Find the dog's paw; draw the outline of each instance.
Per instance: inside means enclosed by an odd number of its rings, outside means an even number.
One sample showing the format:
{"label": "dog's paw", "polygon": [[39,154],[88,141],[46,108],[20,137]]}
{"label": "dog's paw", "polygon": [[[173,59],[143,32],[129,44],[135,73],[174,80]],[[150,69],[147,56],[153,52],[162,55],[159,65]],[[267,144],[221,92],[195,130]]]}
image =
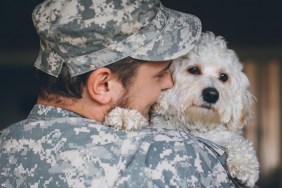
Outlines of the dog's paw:
{"label": "dog's paw", "polygon": [[246,187],[254,187],[256,182],[257,181],[259,177],[259,173],[258,164],[255,162],[254,161],[250,161],[250,163],[245,163],[241,161],[243,160],[237,160],[237,161],[228,159],[227,161],[227,165],[230,175],[234,178],[239,180],[240,184],[244,185]]}
{"label": "dog's paw", "polygon": [[146,118],[139,112],[137,110],[120,108],[121,107],[116,107],[105,117],[104,124],[109,125],[112,127],[120,129],[123,129],[128,131],[132,131],[137,130],[144,127],[148,125],[148,122]]}

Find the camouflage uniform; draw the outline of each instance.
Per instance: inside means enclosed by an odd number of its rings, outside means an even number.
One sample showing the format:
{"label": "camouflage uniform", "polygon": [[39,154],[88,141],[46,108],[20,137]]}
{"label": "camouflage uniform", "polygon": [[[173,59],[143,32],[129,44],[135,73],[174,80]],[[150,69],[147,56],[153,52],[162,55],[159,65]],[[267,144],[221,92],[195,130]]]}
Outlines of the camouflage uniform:
{"label": "camouflage uniform", "polygon": [[0,151],[1,187],[100,187],[223,187],[235,187],[224,168],[225,153],[218,147],[211,143],[179,131],[171,131],[159,129],[145,129],[138,132],[127,132],[111,128],[92,120],[86,119],[72,112],[60,108],[41,105],[35,105],[27,119],[12,125],[1,132],[0,143]]}

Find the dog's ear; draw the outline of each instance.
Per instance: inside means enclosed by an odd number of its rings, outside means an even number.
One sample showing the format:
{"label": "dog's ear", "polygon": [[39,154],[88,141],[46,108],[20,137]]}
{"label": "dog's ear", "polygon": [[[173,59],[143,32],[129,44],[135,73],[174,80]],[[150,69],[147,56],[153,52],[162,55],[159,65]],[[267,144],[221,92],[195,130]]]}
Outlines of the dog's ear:
{"label": "dog's ear", "polygon": [[242,105],[243,105],[242,111],[241,111],[239,128],[241,129],[250,123],[253,119],[253,111],[254,101],[255,97],[252,95],[250,86],[249,81],[247,77],[244,73],[242,73],[243,81],[244,82],[242,87],[243,87]]}
{"label": "dog's ear", "polygon": [[[161,115],[165,117],[167,117],[171,115],[174,115],[178,114],[178,111],[173,110],[175,105],[174,106],[176,97],[174,92],[175,88],[175,85],[177,85],[177,83],[174,83],[174,87],[172,88],[161,92],[161,94],[158,99],[156,103],[152,106],[151,113],[154,114]],[[176,77],[177,75],[175,72],[179,71],[181,68],[182,63],[182,59],[186,59],[188,57],[180,57],[180,58],[173,60],[173,61],[170,67],[170,71],[171,71],[174,82],[177,80],[179,80],[180,79]],[[182,76],[181,74],[177,76]]]}
{"label": "dog's ear", "polygon": [[249,123],[253,118],[253,111],[254,97],[251,92],[250,88],[250,84],[248,79],[246,75],[242,72],[240,72],[235,79],[236,79],[237,87],[234,93],[234,104],[232,113],[231,118],[228,124],[228,128],[234,131],[236,131],[240,130],[244,127],[249,124]]}
{"label": "dog's ear", "polygon": [[152,106],[152,112],[153,114],[162,115],[166,115],[168,111],[169,107],[167,99],[167,91],[163,91],[165,92],[162,92],[156,103]]}

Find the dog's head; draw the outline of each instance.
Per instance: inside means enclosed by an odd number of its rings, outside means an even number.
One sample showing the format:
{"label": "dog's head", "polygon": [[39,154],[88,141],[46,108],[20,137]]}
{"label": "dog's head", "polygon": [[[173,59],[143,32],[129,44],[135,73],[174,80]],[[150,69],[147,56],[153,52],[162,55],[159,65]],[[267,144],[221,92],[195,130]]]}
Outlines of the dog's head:
{"label": "dog's head", "polygon": [[226,43],[222,37],[215,37],[214,34],[210,33],[204,33],[195,48],[188,55],[173,61],[171,68],[175,86],[171,89],[163,92],[153,109],[157,114],[161,114],[165,116],[175,117],[181,121],[196,127],[187,127],[195,130],[199,126],[209,129],[215,126],[224,125],[229,129],[233,131],[242,129],[252,118],[252,111],[253,97],[250,91],[248,78],[242,71],[243,67],[234,51],[227,48]]}

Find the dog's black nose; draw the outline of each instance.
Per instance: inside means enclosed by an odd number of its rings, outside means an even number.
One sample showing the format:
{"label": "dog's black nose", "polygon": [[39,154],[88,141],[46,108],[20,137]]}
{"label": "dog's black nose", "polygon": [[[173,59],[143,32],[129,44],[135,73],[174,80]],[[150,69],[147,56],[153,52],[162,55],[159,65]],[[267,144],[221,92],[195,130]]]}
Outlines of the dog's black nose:
{"label": "dog's black nose", "polygon": [[215,88],[209,87],[210,88],[205,88],[202,92],[203,97],[204,101],[208,102],[209,103],[216,103],[219,98],[219,93]]}

